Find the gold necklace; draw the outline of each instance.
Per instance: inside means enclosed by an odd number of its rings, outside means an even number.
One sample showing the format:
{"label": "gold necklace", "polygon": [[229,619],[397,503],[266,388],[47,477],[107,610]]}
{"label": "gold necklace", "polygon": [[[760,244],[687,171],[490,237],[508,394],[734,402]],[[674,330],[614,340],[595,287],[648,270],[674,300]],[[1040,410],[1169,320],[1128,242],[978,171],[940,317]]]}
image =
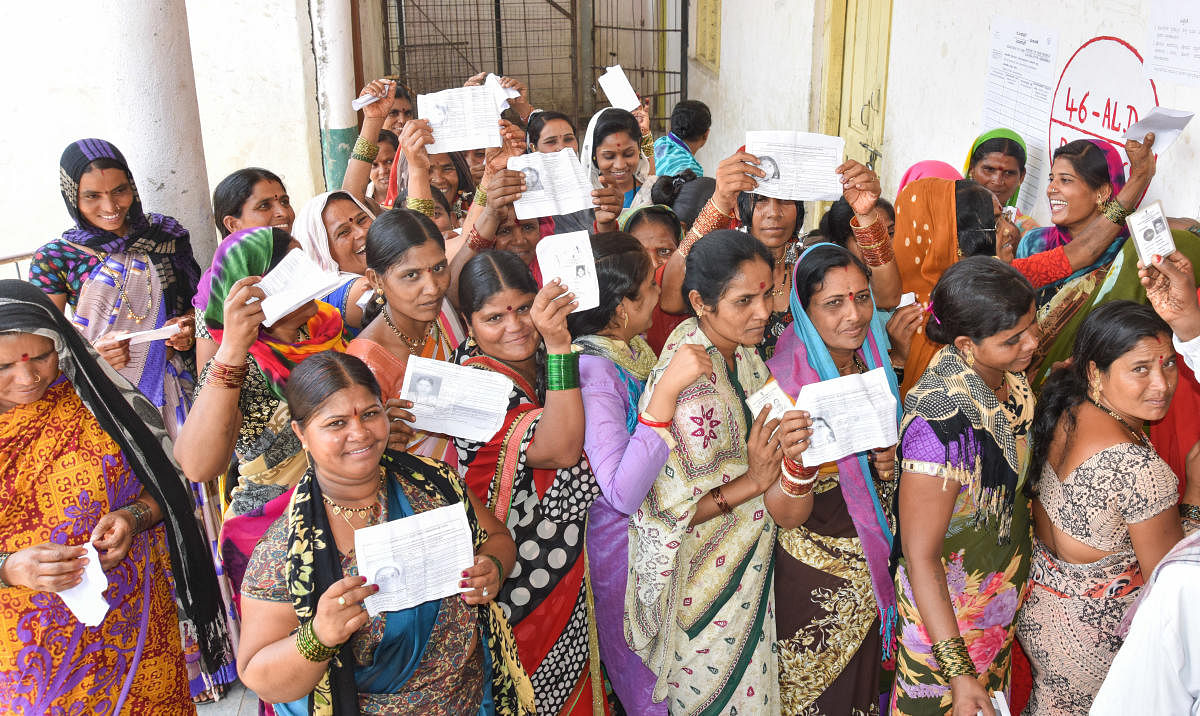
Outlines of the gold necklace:
{"label": "gold necklace", "polygon": [[[153,269],[149,256],[145,257],[145,267],[146,290],[148,298],[148,303],[144,314],[139,316],[132,311],[130,299],[126,291],[125,284],[118,273],[107,267],[106,263],[109,257],[108,253],[101,253],[101,269],[112,279],[118,291],[120,306],[124,307],[129,318],[133,320],[136,324],[140,324],[154,312],[154,299],[152,279],[150,273]],[[119,313],[120,307],[114,309],[114,313]]]}
{"label": "gold necklace", "polygon": [[1152,448],[1143,432],[1136,430],[1117,413],[1113,410],[1095,400],[1090,395],[1085,398],[1095,406],[1105,412],[1112,418],[1121,424],[1143,447]]}
{"label": "gold necklace", "polygon": [[415,354],[419,354],[429,336],[433,334],[437,324],[436,319],[430,322],[425,338],[419,340],[408,337],[404,332],[399,329],[390,317],[389,307],[385,306],[382,313],[386,323],[395,335],[407,344],[411,352]]}
{"label": "gold necklace", "polygon": [[852,353],[852,364],[844,367],[838,367],[839,374],[844,376],[849,374],[849,369],[851,365],[855,368],[857,373],[861,374],[867,372],[867,368],[856,351]]}
{"label": "gold necklace", "polygon": [[334,515],[342,517],[349,526],[354,527],[351,517],[363,517],[368,527],[377,523],[382,512],[382,499],[384,491],[385,475],[382,467],[379,469],[380,483],[375,502],[369,505],[360,507],[345,506],[335,502],[322,492],[323,501]]}

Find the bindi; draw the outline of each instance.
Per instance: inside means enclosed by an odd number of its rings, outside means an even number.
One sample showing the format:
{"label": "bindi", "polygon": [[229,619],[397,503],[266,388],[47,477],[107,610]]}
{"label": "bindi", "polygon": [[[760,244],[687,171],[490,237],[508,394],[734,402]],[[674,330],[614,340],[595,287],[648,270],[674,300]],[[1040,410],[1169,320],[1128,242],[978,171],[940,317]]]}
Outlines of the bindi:
{"label": "bindi", "polygon": [[[26,362],[30,360],[30,356],[26,353],[22,353],[20,357],[21,362]],[[1160,364],[1161,362],[1161,357],[1160,359]]]}
{"label": "bindi", "polygon": [[507,312],[511,312],[513,311],[513,307],[511,306],[506,306],[506,310]]}

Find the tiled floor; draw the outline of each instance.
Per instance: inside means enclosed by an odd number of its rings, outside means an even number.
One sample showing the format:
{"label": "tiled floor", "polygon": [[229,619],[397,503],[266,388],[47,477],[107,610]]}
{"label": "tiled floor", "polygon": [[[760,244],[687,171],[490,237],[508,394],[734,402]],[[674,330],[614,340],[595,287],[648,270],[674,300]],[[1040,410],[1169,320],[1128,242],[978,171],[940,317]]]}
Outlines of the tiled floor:
{"label": "tiled floor", "polygon": [[258,710],[257,706],[258,700],[254,693],[246,689],[238,682],[231,689],[229,693],[218,702],[199,706],[198,711],[199,716],[257,716]]}

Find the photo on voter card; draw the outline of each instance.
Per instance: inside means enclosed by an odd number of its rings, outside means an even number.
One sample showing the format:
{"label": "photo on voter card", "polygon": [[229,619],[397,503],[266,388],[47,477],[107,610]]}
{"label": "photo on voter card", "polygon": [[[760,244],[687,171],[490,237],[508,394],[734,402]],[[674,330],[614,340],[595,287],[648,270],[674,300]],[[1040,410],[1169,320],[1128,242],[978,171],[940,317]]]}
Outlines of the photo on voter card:
{"label": "photo on voter card", "polygon": [[430,406],[438,406],[442,377],[438,376],[425,374],[414,374],[412,381],[412,392],[411,399],[415,405]]}

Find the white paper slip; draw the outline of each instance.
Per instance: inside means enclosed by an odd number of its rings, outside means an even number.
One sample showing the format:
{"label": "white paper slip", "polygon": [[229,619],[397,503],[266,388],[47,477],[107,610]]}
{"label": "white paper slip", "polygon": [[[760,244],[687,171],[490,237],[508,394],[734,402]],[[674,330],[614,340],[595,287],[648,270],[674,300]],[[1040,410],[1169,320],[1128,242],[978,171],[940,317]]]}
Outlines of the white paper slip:
{"label": "white paper slip", "polygon": [[592,208],[591,185],[588,175],[573,149],[565,148],[557,152],[549,153],[535,152],[508,158],[507,169],[522,172],[525,176],[526,189],[514,203],[517,218],[521,220],[545,216],[557,216]]}
{"label": "white paper slip", "polygon": [[880,367],[863,374],[855,374],[808,384],[802,387],[796,400],[796,407],[809,412],[813,422],[809,448],[802,455],[802,464],[807,467],[814,467],[855,453],[896,444],[898,431],[897,402],[889,387],[884,369]]}
{"label": "white paper slip", "polygon": [[917,301],[915,292],[902,293],[897,309],[915,304]]}
{"label": "white paper slip", "polygon": [[773,376],[767,383],[746,398],[746,403],[750,410],[752,419],[756,419],[764,407],[771,406],[768,415],[768,420],[781,418],[785,412],[796,409],[793,401],[779,385]]}
{"label": "white paper slip", "polygon": [[109,610],[109,605],[103,596],[109,585],[108,579],[101,566],[97,549],[89,542],[82,545],[86,550],[85,556],[88,560],[81,583],[71,588],[57,592],[58,595],[79,621],[89,627],[94,627],[101,624]]}
{"label": "white paper slip", "polygon": [[460,502],[354,531],[355,553],[359,574],[381,589],[365,599],[365,606],[372,617],[382,612],[403,610],[433,600],[466,591],[459,586],[462,572],[474,564],[474,551],[465,509]]}
{"label": "white paper slip", "polygon": [[499,112],[502,112],[510,106],[509,100],[517,98],[521,95],[518,89],[512,88],[505,88],[501,86],[499,77],[493,73],[489,73],[485,79],[484,86],[489,88],[496,103]]}
{"label": "white paper slip", "polygon": [[420,94],[417,98],[418,117],[429,121],[435,142],[426,146],[427,153],[432,154],[502,146],[499,124],[500,110],[494,88],[485,85],[449,89],[430,94]]}
{"label": "white paper slip", "polygon": [[1147,133],[1153,132],[1155,136],[1153,150],[1155,154],[1160,156],[1176,141],[1193,117],[1195,113],[1161,107],[1154,107],[1145,118],[1141,119],[1128,127],[1125,138],[1141,142]]}
{"label": "white paper slip", "polygon": [[1134,246],[1139,258],[1144,265],[1150,265],[1152,256],[1157,255],[1165,257],[1174,252],[1176,248],[1170,228],[1160,202],[1156,201],[1127,216],[1126,224],[1134,241]]}
{"label": "white paper slip", "polygon": [[632,112],[640,106],[641,102],[620,65],[618,64],[607,68],[603,74],[598,77],[598,82],[612,106]]}
{"label": "white paper slip", "polygon": [[990,699],[997,716],[1011,716],[1011,712],[1008,706],[1006,698],[1002,692],[992,692]]}
{"label": "white paper slip", "polygon": [[599,289],[594,259],[591,250],[589,234],[586,230],[552,235],[541,240],[536,247],[537,260],[545,282],[557,278],[575,295],[578,305],[572,312],[591,309],[599,306]]}
{"label": "white paper slip", "polygon": [[276,322],[310,301],[325,296],[343,283],[345,279],[337,273],[325,271],[297,247],[291,250],[280,262],[263,277],[257,285],[266,295],[262,306],[265,317],[262,325],[269,328]]}
{"label": "white paper slip", "polygon": [[798,131],[751,131],[746,133],[746,152],[757,157],[766,176],[757,179],[758,185],[754,193],[779,199],[807,201],[819,200],[832,201],[842,196],[841,180],[836,170],[843,161],[845,143],[844,138]]}
{"label": "white paper slip", "polygon": [[159,340],[164,340],[180,333],[181,327],[179,323],[167,325],[160,328],[130,333],[125,336],[131,345]]}
{"label": "white paper slip", "polygon": [[414,402],[410,411],[414,416],[413,427],[431,433],[438,433],[480,442],[485,442],[493,438],[503,425],[513,384],[509,378],[498,373],[416,356],[409,356],[399,397]]}
{"label": "white paper slip", "polygon": [[364,107],[374,103],[382,98],[375,95],[366,95],[355,98],[351,104],[353,110],[358,111]]}

